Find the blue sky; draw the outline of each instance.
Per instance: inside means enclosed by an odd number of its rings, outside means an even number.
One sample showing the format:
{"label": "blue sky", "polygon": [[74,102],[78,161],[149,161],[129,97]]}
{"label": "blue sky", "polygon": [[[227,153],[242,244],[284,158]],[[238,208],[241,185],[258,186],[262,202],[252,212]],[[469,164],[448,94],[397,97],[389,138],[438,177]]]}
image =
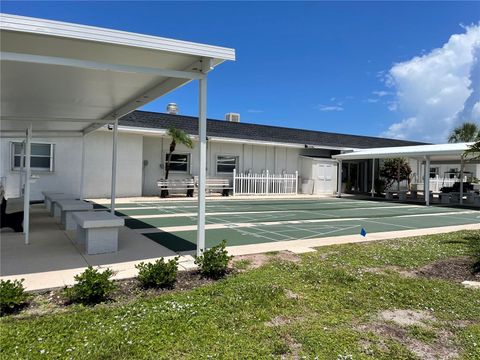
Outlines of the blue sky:
{"label": "blue sky", "polygon": [[[454,84],[433,84],[422,92],[414,85],[436,77],[430,70],[437,57],[453,56],[440,51],[454,34],[465,34],[460,43],[462,49],[472,49],[478,45],[477,36],[480,13],[480,2],[262,2],[175,2],[14,2],[2,1],[2,12],[99,26],[236,48],[237,61],[222,64],[211,73],[209,81],[208,117],[223,118],[226,112],[240,112],[243,122],[248,122],[338,132],[440,141],[446,130],[457,122],[451,114],[465,109],[456,109],[469,98],[472,104],[472,84],[467,84],[465,89],[456,90]],[[168,102],[177,102],[182,114],[197,115],[197,83],[193,83],[147,106],[147,110],[164,111]],[[449,77],[451,72],[461,80],[467,77],[473,84],[475,60],[467,55],[458,61],[458,69],[437,69],[439,78]],[[450,86],[460,95],[457,102],[446,110],[438,107],[438,102],[450,101],[430,94],[431,88]],[[430,100],[437,103],[434,113],[445,117],[445,129],[434,136],[428,131],[435,119],[428,119],[431,109],[420,108]],[[421,68],[408,72],[417,57],[423,57]],[[474,26],[467,40],[468,25]],[[423,96],[426,101],[412,101]],[[422,124],[422,131],[412,131]]]}

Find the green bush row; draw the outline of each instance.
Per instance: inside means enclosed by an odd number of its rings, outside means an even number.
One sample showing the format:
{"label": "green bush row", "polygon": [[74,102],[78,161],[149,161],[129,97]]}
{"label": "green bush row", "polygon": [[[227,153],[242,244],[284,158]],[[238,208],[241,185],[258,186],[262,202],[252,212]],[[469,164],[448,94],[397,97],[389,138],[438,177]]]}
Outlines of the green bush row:
{"label": "green bush row", "polygon": [[[63,293],[69,303],[78,303],[86,305],[92,305],[107,301],[111,295],[117,288],[116,284],[111,278],[114,274],[112,270],[108,268],[102,272],[90,266],[82,273],[74,277],[76,282],[73,286],[65,288]],[[163,258],[151,263],[141,263],[135,266],[138,270],[138,279],[143,288],[173,288],[177,280],[178,268],[178,262],[179,256],[166,262]],[[208,250],[203,251],[201,255],[195,258],[195,262],[199,267],[200,275],[210,278],[217,279],[224,276],[227,272],[228,268],[228,264],[231,258],[226,251],[226,242],[224,239],[219,245],[215,246]],[[1,315],[12,313],[18,310],[28,302],[28,296],[23,286],[23,280],[7,281],[0,281],[0,309]]]}

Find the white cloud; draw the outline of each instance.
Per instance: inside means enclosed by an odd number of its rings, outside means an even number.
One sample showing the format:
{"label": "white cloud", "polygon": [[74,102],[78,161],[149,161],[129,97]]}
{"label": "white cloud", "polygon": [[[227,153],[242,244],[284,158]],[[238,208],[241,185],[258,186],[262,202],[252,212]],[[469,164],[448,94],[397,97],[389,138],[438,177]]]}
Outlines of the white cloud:
{"label": "white cloud", "polygon": [[248,108],[247,113],[261,113],[265,112],[263,110],[255,109],[249,109]]}
{"label": "white cloud", "polygon": [[345,109],[341,106],[337,105],[326,105],[318,104],[320,105],[316,105],[315,108],[321,111],[342,111]]}
{"label": "white cloud", "polygon": [[369,98],[362,101],[364,102],[371,103],[375,103],[379,102],[379,99],[377,98]]}
{"label": "white cloud", "polygon": [[389,103],[389,109],[393,111],[397,109],[405,115],[404,119],[390,126],[382,135],[388,137],[414,139],[435,142],[444,142],[452,128],[468,118],[472,118],[477,112],[477,107],[479,91],[475,90],[480,81],[478,73],[480,61],[480,25],[466,27],[464,33],[452,35],[446,43],[440,48],[435,49],[424,55],[415,57],[408,61],[395,64],[387,74],[378,74],[388,86],[392,86],[396,92],[395,102]]}
{"label": "white cloud", "polygon": [[391,92],[387,91],[379,90],[381,91],[372,91],[372,95],[373,94],[379,97],[383,97],[391,94]]}

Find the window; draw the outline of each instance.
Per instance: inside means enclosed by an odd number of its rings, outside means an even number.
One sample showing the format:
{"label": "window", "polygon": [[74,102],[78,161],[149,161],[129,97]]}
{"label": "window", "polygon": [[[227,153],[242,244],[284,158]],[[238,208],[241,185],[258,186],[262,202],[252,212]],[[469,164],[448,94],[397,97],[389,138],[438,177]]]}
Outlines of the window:
{"label": "window", "polygon": [[430,167],[430,178],[436,178],[439,174],[439,168],[437,167]]}
{"label": "window", "polygon": [[[170,172],[189,172],[190,166],[190,155],[188,154],[172,154],[170,164]],[[165,164],[167,164],[168,158],[168,154],[166,154],[165,160]]]}
{"label": "window", "polygon": [[217,173],[232,173],[235,168],[237,168],[238,160],[238,156],[226,155],[218,155],[216,165],[217,169]]}
{"label": "window", "polygon": [[[53,162],[54,152],[54,144],[44,143],[31,143],[31,169],[35,171],[53,171],[53,167],[54,161]],[[22,153],[23,143],[17,142],[12,143],[12,170],[20,170],[21,165],[25,166],[25,159]]]}

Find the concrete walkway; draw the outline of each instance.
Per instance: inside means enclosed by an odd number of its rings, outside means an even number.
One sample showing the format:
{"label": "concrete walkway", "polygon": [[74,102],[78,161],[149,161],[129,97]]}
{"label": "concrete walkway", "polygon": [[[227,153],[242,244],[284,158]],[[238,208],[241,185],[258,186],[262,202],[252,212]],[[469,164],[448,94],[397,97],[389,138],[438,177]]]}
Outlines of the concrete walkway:
{"label": "concrete walkway", "polygon": [[[117,253],[94,255],[86,255],[82,248],[77,248],[73,241],[76,232],[62,230],[56,220],[49,215],[42,205],[33,205],[31,213],[31,228],[30,245],[25,245],[22,234],[7,232],[2,232],[0,242],[1,255],[0,278],[4,280],[9,279],[24,279],[24,284],[27,290],[39,290],[62,287],[74,284],[74,276],[84,271],[87,266],[97,266],[101,268],[110,268],[116,272],[115,279],[131,278],[137,275],[135,265],[143,261],[150,262],[162,257],[168,259],[177,255],[172,251],[154,242],[133,230],[123,227],[119,235],[119,249]],[[281,241],[228,247],[229,254],[237,256],[241,255],[285,250],[297,253],[313,252],[315,247],[339,244],[376,241],[381,240],[442,233],[464,230],[480,230],[480,224],[470,224],[466,225],[396,231],[369,234],[365,237],[358,235],[339,236],[300,240]],[[194,252],[185,252],[180,254],[180,270],[194,269]]]}

